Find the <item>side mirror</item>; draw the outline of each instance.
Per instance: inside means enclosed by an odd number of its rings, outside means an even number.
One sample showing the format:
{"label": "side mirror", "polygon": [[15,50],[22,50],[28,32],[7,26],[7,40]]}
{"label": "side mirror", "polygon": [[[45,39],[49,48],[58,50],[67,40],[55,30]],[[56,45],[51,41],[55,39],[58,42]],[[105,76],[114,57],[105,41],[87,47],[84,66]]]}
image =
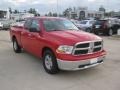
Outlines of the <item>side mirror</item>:
{"label": "side mirror", "polygon": [[33,32],[40,32],[40,30],[38,30],[35,28],[32,27],[28,29],[30,30],[28,31]]}

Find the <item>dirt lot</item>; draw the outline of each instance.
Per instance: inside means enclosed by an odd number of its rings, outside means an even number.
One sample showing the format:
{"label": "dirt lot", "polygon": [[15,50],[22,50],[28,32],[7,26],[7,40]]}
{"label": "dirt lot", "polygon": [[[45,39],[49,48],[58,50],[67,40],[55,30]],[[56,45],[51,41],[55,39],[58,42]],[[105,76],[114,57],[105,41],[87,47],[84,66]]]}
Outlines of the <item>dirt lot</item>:
{"label": "dirt lot", "polygon": [[105,48],[108,52],[105,63],[94,68],[89,69],[80,71],[68,72],[63,72],[63,71],[56,75],[50,75],[45,72],[42,66],[42,61],[37,58],[25,52],[20,54],[15,54],[12,49],[12,44],[10,41],[9,37],[9,33],[6,31],[0,31],[0,90],[120,90],[120,40],[114,39],[107,37],[103,37],[105,44]]}

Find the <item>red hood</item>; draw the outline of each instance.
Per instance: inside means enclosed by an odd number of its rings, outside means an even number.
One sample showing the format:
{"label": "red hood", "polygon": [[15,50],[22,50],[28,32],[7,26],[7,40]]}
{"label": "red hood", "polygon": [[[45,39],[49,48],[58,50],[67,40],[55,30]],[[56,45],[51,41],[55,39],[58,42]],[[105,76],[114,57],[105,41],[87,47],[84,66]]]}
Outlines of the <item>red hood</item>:
{"label": "red hood", "polygon": [[73,31],[68,30],[64,31],[55,31],[49,32],[50,37],[51,36],[54,41],[61,42],[59,43],[66,45],[64,44],[69,45],[73,45],[79,42],[90,41],[97,40],[101,40],[101,38],[95,35],[81,31]]}

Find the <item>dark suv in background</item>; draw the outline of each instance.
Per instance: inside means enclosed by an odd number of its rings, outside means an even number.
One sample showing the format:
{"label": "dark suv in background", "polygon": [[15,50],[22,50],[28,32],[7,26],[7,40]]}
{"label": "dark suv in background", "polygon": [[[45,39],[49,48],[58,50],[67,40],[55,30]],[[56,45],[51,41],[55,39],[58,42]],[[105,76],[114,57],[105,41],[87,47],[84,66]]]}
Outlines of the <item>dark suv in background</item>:
{"label": "dark suv in background", "polygon": [[92,28],[92,32],[98,35],[101,33],[107,35],[112,36],[110,35],[117,34],[117,30],[120,28],[120,24],[118,20],[119,19],[112,18],[111,19],[97,20],[94,24]]}

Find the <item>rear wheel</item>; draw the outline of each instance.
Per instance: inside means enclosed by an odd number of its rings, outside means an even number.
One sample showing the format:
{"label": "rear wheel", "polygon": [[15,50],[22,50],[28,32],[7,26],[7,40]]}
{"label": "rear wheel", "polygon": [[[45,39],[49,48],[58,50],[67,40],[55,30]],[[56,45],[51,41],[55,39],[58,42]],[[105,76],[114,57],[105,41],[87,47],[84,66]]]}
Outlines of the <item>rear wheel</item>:
{"label": "rear wheel", "polygon": [[46,50],[44,51],[43,60],[43,65],[46,72],[50,74],[55,74],[59,72],[59,71],[56,58],[52,51],[50,50]]}
{"label": "rear wheel", "polygon": [[21,48],[18,44],[17,40],[14,38],[13,41],[13,49],[15,52],[16,53],[20,53],[21,52]]}

